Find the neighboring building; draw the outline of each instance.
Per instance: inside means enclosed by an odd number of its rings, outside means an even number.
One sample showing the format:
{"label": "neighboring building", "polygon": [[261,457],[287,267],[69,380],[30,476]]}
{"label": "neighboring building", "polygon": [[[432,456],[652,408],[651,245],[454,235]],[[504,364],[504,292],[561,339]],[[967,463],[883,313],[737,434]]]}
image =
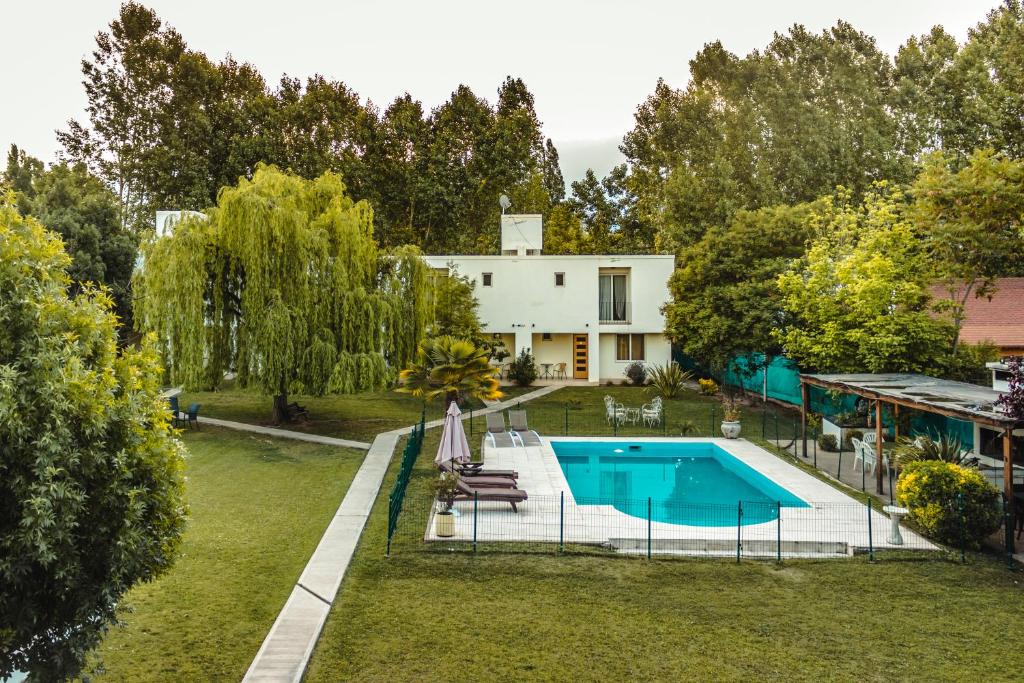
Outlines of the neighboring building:
{"label": "neighboring building", "polygon": [[650,364],[665,364],[671,360],[670,344],[664,334],[665,320],[660,308],[669,300],[668,281],[674,269],[674,255],[602,255],[560,256],[543,254],[543,232],[541,215],[502,215],[500,255],[425,255],[428,265],[439,270],[451,268],[475,281],[480,317],[485,332],[501,339],[512,355],[529,348],[540,365],[566,363],[567,378],[591,381],[623,380],[625,367],[635,360]]}
{"label": "neighboring building", "polygon": [[[968,343],[991,342],[998,348],[1002,357],[1024,355],[1024,278],[1000,278],[996,283],[996,290],[990,298],[970,296],[966,302],[960,340]],[[951,298],[949,292],[940,286],[933,289],[933,296],[939,300]],[[960,293],[957,298],[963,298]]]}

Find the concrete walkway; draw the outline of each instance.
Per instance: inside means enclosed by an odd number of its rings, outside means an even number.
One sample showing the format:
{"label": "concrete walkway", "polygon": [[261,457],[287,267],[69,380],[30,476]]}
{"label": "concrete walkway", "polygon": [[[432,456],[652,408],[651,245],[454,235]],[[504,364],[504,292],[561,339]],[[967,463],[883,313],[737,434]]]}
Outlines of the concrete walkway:
{"label": "concrete walkway", "polygon": [[289,430],[256,425],[208,417],[204,417],[200,420],[205,424],[281,438],[305,441],[314,443],[366,450],[371,449],[371,444],[357,441]]}
{"label": "concrete walkway", "polygon": [[[300,681],[343,579],[382,483],[399,438],[413,431],[410,426],[379,434],[369,446],[369,450],[333,518],[245,675],[243,681]],[[560,388],[556,386],[546,386],[508,401],[492,405],[474,413],[483,414],[499,411],[548,394]],[[275,436],[308,439],[311,435],[266,428],[254,428],[248,430]],[[443,425],[443,419],[426,422],[427,429]],[[348,447],[355,443],[333,438],[332,441]],[[203,420],[212,424],[224,421]]]}

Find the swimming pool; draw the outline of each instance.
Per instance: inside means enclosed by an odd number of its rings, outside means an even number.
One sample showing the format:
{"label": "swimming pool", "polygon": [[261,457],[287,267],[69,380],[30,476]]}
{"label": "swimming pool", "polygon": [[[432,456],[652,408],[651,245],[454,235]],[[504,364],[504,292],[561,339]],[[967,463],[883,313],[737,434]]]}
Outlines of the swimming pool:
{"label": "swimming pool", "polygon": [[699,526],[731,526],[763,523],[777,519],[780,507],[809,508],[806,502],[713,443],[693,442],[553,441],[551,445],[577,505],[609,505],[626,514],[647,518],[649,503],[652,521]]}

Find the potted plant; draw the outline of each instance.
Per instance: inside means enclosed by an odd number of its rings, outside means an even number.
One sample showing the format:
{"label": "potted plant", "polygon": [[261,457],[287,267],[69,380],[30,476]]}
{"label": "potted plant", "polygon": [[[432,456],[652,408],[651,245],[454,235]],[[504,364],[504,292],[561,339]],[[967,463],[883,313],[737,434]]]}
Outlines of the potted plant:
{"label": "potted plant", "polygon": [[723,419],[721,425],[721,430],[725,438],[734,439],[739,437],[741,430],[740,418],[741,414],[738,403],[735,398],[726,396],[722,399],[723,413]]}
{"label": "potted plant", "polygon": [[459,474],[452,472],[443,472],[435,483],[435,489],[438,503],[440,508],[435,515],[435,532],[438,537],[450,537],[454,535],[454,518],[453,511],[454,499],[458,490]]}

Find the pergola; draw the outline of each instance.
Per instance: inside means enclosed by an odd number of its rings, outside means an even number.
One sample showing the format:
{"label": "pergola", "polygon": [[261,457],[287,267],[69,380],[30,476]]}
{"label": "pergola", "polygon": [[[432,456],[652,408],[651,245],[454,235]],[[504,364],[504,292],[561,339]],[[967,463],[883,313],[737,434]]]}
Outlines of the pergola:
{"label": "pergola", "polygon": [[[1013,431],[1024,426],[1024,421],[1015,419],[998,410],[994,404],[1000,393],[986,387],[914,374],[885,373],[881,374],[800,374],[802,404],[801,408],[803,457],[807,457],[807,414],[809,406],[809,386],[861,396],[875,402],[876,443],[878,462],[882,462],[883,437],[882,432],[882,405],[892,405],[894,415],[898,418],[901,407],[945,416],[986,426],[1002,434],[1003,452],[1004,492],[1009,501],[1013,501]],[[876,469],[876,487],[879,494],[883,492],[882,467]],[[900,420],[894,419],[897,438]]]}

